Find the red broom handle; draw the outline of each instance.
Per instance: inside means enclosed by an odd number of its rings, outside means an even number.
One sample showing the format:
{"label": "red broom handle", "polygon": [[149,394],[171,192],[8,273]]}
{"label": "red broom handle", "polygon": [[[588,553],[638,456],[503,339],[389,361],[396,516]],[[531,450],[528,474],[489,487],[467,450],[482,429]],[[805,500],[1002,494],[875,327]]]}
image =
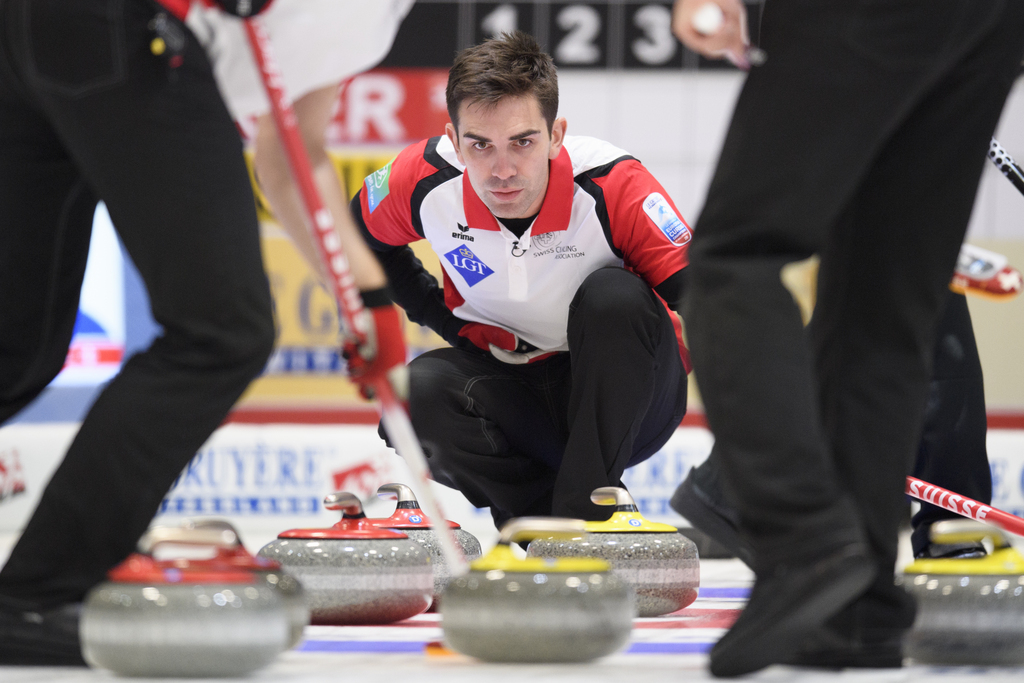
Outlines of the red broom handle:
{"label": "red broom handle", "polygon": [[905,492],[912,497],[956,513],[968,518],[987,523],[1019,536],[1024,536],[1024,519],[969,498],[913,477],[907,476]]}
{"label": "red broom handle", "polygon": [[[296,116],[285,91],[282,75],[274,59],[268,35],[257,17],[243,21],[249,41],[271,104],[271,111],[294,178],[299,188],[321,259],[327,267],[345,327],[353,332],[362,343],[366,336],[362,301],[353,278],[330,212],[323,203],[313,178],[312,168],[297,126]],[[404,407],[395,395],[388,379],[382,378],[372,385],[381,406],[383,423],[396,449],[406,462],[416,480],[418,492],[426,513],[433,520],[443,553],[453,574],[465,574],[469,568],[430,485],[430,475],[426,459]]]}

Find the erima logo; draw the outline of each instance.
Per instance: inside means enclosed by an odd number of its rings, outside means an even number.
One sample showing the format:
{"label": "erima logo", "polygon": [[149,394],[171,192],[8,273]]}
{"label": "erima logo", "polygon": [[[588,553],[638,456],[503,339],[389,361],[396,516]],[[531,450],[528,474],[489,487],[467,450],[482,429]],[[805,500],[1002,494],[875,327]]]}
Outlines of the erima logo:
{"label": "erima logo", "polygon": [[475,237],[462,233],[466,233],[469,229],[469,227],[460,223],[457,223],[457,227],[460,232],[453,232],[451,237],[458,239],[471,242],[475,241]]}
{"label": "erima logo", "polygon": [[458,270],[469,286],[471,287],[490,275],[494,272],[491,268],[477,258],[473,252],[466,246],[462,246],[452,250],[444,255],[447,260]]}

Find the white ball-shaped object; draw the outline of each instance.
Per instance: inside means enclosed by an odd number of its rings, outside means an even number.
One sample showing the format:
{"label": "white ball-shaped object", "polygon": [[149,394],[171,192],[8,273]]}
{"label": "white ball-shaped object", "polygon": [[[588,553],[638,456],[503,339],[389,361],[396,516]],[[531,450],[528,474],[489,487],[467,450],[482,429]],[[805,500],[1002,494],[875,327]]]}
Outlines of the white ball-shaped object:
{"label": "white ball-shaped object", "polygon": [[708,36],[716,34],[722,27],[724,20],[724,15],[720,7],[716,4],[712,2],[705,2],[694,14],[691,19],[694,30],[703,35]]}

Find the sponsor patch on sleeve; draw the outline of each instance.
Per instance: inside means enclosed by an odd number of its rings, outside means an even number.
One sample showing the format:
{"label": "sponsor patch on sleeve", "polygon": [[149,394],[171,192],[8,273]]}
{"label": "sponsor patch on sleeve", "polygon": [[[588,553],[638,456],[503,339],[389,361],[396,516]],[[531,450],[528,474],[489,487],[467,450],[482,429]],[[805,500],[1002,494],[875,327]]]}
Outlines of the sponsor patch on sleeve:
{"label": "sponsor patch on sleeve", "polygon": [[380,203],[389,193],[389,177],[393,161],[366,177],[364,182],[367,189],[367,197],[369,210],[371,214]]}
{"label": "sponsor patch on sleeve", "polygon": [[653,192],[643,202],[644,211],[670,242],[679,246],[686,244],[691,240],[692,234],[686,225],[678,216],[666,199],[659,192]]}

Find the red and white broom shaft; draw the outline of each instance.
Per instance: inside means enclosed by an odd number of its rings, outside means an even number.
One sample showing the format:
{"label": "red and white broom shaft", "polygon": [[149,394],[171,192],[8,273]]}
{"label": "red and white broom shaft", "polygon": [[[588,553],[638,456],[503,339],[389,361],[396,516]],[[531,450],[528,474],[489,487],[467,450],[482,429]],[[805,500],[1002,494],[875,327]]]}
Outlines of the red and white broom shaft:
{"label": "red and white broom shaft", "polygon": [[912,497],[948,510],[968,518],[987,523],[1019,536],[1024,536],[1024,519],[980,502],[913,477],[907,476],[905,492]]}
{"label": "red and white broom shaft", "polygon": [[[333,217],[324,204],[314,181],[311,165],[298,129],[295,114],[284,88],[283,78],[274,58],[266,30],[257,18],[250,18],[244,22],[247,35],[271,104],[271,111],[293,176],[300,191],[320,257],[327,268],[345,327],[362,343],[367,335],[362,302],[336,231]],[[454,534],[445,522],[445,516],[430,486],[430,476],[426,459],[406,412],[386,378],[381,378],[372,386],[380,403],[385,428],[397,450],[410,468],[427,515],[434,520],[442,550],[453,574],[460,575],[468,572],[468,564],[456,541]]]}

